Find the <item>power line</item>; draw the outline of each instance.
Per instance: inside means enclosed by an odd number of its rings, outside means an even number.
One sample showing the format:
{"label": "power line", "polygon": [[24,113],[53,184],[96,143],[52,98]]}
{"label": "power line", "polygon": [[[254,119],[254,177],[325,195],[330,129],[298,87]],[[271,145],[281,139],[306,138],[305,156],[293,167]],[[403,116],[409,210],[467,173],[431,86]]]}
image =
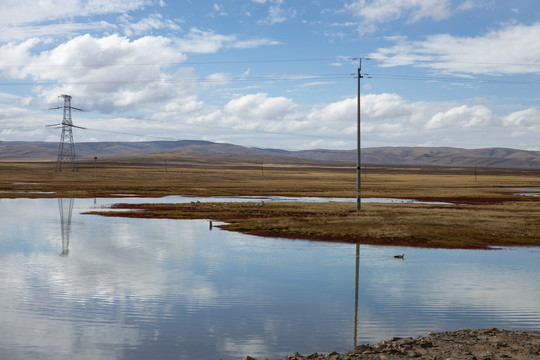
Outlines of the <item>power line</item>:
{"label": "power line", "polygon": [[[241,132],[247,134],[260,134],[282,136],[289,136],[309,138],[322,138],[343,140],[343,136],[337,136],[313,134],[297,133],[275,131],[257,130],[233,129],[230,127],[220,126],[212,125],[212,129],[223,130],[232,130],[235,132]],[[154,138],[164,140],[176,141],[180,139],[174,138],[129,132],[100,129],[85,126],[83,129],[89,131],[108,133],[146,138]],[[159,120],[138,116],[129,116],[125,118],[143,121],[149,121],[154,122]],[[182,126],[203,128],[208,129],[208,124],[200,124],[182,123]]]}
{"label": "power line", "polygon": [[351,61],[355,59],[351,57],[337,57],[333,58],[310,58],[288,59],[275,59],[253,60],[231,60],[209,61],[197,61],[175,62],[153,63],[114,63],[92,64],[42,64],[20,65],[0,65],[0,68],[30,68],[53,67],[92,67],[127,66],[168,66],[191,65],[207,65],[240,64],[272,63],[284,63],[291,62],[289,63],[335,61]]}
{"label": "power line", "polygon": [[144,138],[151,138],[163,140],[176,141],[180,140],[181,139],[167,137],[157,136],[145,134],[145,135],[133,133],[116,131],[107,130],[90,128],[85,128],[85,130],[108,133],[124,135],[139,137]]}
{"label": "power line", "polygon": [[442,64],[455,64],[478,65],[485,65],[508,66],[527,66],[540,67],[540,63],[522,63],[500,62],[469,61],[463,60],[441,60],[433,59],[417,58],[407,57],[403,58],[395,57],[381,58],[376,56],[372,56],[366,60],[372,60],[376,61],[389,63],[394,62],[401,62],[406,64],[404,65],[409,65],[412,63],[419,63]]}
{"label": "power line", "polygon": [[[291,74],[277,75],[212,78],[157,79],[104,80],[96,81],[70,81],[52,80],[20,81],[0,82],[0,86],[21,86],[63,84],[68,85],[82,84],[91,85],[95,84],[114,85],[142,83],[184,83],[188,82],[197,83],[212,83],[242,81],[287,81],[315,79],[343,79],[350,78],[352,74],[337,73],[339,74]],[[247,64],[266,63],[297,63],[331,61],[355,61],[359,58],[342,56],[344,57],[324,58],[271,59],[255,60],[193,61],[161,63],[115,63],[93,64],[42,64],[20,65],[0,65],[0,69],[5,68],[75,67],[98,67],[121,66],[168,66],[191,65]],[[489,79],[477,79],[458,77],[450,77],[373,73],[365,74],[366,78],[402,80],[461,82],[470,82],[523,85],[538,85],[540,81],[532,81]],[[408,63],[455,64],[496,65],[505,66],[540,66],[540,64],[466,61],[445,61],[421,58],[380,58],[372,57],[364,59],[384,62],[389,61]]]}
{"label": "power line", "polygon": [[[69,85],[113,85],[155,83],[170,84],[195,83],[248,82],[281,81],[299,81],[324,79],[328,80],[345,79],[353,78],[353,74],[339,73],[334,74],[297,74],[275,75],[248,77],[197,78],[171,79],[150,79],[116,80],[84,81],[56,81],[52,80],[48,81],[39,80],[30,82],[25,81],[13,82],[0,82],[0,86],[19,86],[52,85],[58,84]],[[421,81],[452,82],[458,82],[495,84],[522,85],[540,85],[540,79],[536,81],[513,80],[474,78],[411,75],[376,73],[364,73],[365,78],[371,79],[392,80]]]}
{"label": "power line", "polygon": [[444,77],[432,76],[410,75],[393,74],[373,73],[368,74],[364,74],[366,78],[380,79],[399,80],[433,81],[450,82],[460,82],[481,83],[519,85],[540,85],[540,79],[537,81],[510,80],[496,79],[466,78],[458,77]]}
{"label": "power line", "polygon": [[[314,134],[298,133],[258,130],[233,129],[235,133],[230,135],[238,135],[238,133],[243,133],[247,135],[252,134],[257,134],[281,136],[290,136],[304,138],[319,139],[352,140],[352,138],[341,136],[337,136]],[[98,129],[85,127],[84,130],[98,132],[132,136],[143,138],[152,138],[161,140],[178,141],[183,139],[161,136],[144,134],[129,132]],[[405,144],[410,143],[410,141],[400,140],[391,140],[386,137],[385,134],[376,133],[375,136],[364,136],[361,138],[365,141],[379,143]],[[473,134],[484,133],[486,129],[468,129],[467,133],[472,136],[478,136]],[[431,135],[436,135],[447,130],[448,129],[432,129],[426,132]],[[207,125],[187,124],[182,124],[185,126],[207,128]],[[217,126],[213,125],[212,129],[231,130],[231,128],[222,126]],[[152,119],[137,118],[140,120],[150,120]],[[476,143],[468,143],[468,145],[473,145]]]}
{"label": "power line", "polygon": [[[256,131],[254,130],[241,130],[235,129],[235,132],[243,132],[247,134],[255,134],[253,133],[280,136],[290,136],[307,138],[318,139],[332,139],[349,141],[353,142],[353,139],[336,136],[309,134],[296,134],[285,132]],[[152,135],[118,131],[90,128],[86,128],[83,130],[90,131],[107,133],[131,136],[142,138],[147,138],[170,141],[180,141],[185,139],[167,137],[163,136]],[[407,146],[413,146],[403,144],[410,144],[412,141],[400,140],[391,140],[383,136],[377,137],[363,136],[362,139],[365,142],[385,144],[391,144]],[[478,146],[478,141],[474,142],[460,142],[460,146]],[[212,126],[213,128],[230,130],[229,128]],[[439,131],[432,131],[433,135]],[[478,132],[484,131],[486,130],[478,130]],[[231,134],[231,136],[237,135],[239,134]],[[351,149],[347,149],[345,150],[355,151]],[[197,126],[198,125],[188,124],[189,125]],[[207,127],[202,125],[201,125],[203,127]],[[413,145],[416,146],[420,145]]]}
{"label": "power line", "polygon": [[250,77],[233,77],[211,78],[195,78],[173,79],[146,79],[124,80],[111,80],[89,81],[43,81],[39,80],[30,82],[26,82],[22,81],[18,82],[0,82],[0,86],[16,86],[39,85],[51,85],[60,83],[67,85],[72,85],[76,84],[81,85],[95,85],[93,84],[106,85],[132,84],[139,83],[164,83],[171,84],[192,82],[193,83],[214,83],[240,81],[295,81],[315,79],[346,79],[351,77],[350,74],[340,73],[338,74],[303,74],[281,75],[274,75]]}
{"label": "power line", "polygon": [[[259,130],[232,129],[236,132],[242,132],[248,134],[261,134],[281,136],[289,136],[311,138],[319,138],[336,139],[343,140],[343,137],[335,136],[323,135],[296,133],[282,132]],[[142,134],[127,132],[98,129],[85,127],[85,130],[99,132],[110,133],[115,134],[132,136],[144,138],[146,137],[167,140],[176,141],[180,139],[174,138],[144,134]],[[182,124],[185,126],[190,126],[207,128],[209,125]],[[223,127],[212,125],[212,129],[232,130],[231,128]]]}
{"label": "power line", "polygon": [[[169,66],[192,65],[213,65],[236,64],[278,63],[291,63],[312,62],[335,61],[350,61],[351,63],[357,60],[357,57],[338,56],[331,58],[308,58],[286,59],[271,59],[233,60],[199,61],[172,62],[154,63],[116,63],[86,64],[52,64],[0,65],[0,68],[31,68],[54,67],[98,67],[121,66]],[[384,62],[401,62],[408,66],[411,63],[449,64],[462,64],[512,66],[527,66],[540,67],[540,63],[526,63],[471,61],[461,60],[443,60],[405,57],[403,58],[395,57],[381,58],[376,56],[366,57],[363,59]]]}

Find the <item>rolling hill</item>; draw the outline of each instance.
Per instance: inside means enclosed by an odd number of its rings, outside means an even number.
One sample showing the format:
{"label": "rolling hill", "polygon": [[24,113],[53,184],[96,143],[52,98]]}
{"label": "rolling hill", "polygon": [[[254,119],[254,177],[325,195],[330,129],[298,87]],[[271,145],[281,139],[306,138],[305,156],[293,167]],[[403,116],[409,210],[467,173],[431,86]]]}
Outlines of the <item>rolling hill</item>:
{"label": "rolling hill", "polygon": [[[323,149],[294,151],[245,147],[236,145],[195,140],[182,140],[180,141],[119,142],[89,142],[76,144],[76,152],[80,160],[98,158],[118,158],[161,154],[174,157],[187,157],[196,158],[200,157],[225,158],[231,160],[257,162],[311,163],[326,162],[352,164],[356,163],[356,150],[327,150]],[[362,149],[362,163],[382,165],[424,165],[454,167],[479,167],[540,169],[540,152],[503,148],[468,149],[446,147],[377,147]],[[56,160],[58,144],[50,142],[0,142],[0,161],[33,161]]]}

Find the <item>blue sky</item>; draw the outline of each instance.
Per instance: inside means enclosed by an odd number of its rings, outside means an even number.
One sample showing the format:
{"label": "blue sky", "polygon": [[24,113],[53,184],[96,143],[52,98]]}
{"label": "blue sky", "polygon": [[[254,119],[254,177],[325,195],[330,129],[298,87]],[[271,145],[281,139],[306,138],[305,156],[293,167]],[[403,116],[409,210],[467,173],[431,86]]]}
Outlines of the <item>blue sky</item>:
{"label": "blue sky", "polygon": [[356,147],[356,71],[361,57],[363,77],[361,81],[362,146],[447,146],[469,148],[501,147],[540,150],[540,6],[536,0],[505,1],[491,0],[294,0],[168,1],[164,0],[1,0],[0,25],[0,141],[59,141],[59,130],[45,125],[61,122],[62,112],[47,110],[62,104],[59,94],[72,95],[72,105],[88,111],[73,113],[73,122],[87,130],[74,129],[75,141],[138,141],[195,139],[232,143],[246,146],[290,149],[352,149]]}

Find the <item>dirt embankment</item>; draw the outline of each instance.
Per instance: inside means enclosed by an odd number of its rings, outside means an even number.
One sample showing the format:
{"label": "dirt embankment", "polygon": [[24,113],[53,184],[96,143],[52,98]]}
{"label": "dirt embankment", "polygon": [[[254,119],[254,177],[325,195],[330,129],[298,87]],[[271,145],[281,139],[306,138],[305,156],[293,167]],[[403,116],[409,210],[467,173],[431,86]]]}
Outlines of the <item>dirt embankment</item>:
{"label": "dirt embankment", "polygon": [[[385,340],[372,345],[358,345],[356,349],[345,354],[334,352],[326,354],[316,354],[302,355],[297,353],[286,357],[282,360],[369,360],[396,359],[463,360],[529,360],[540,359],[540,331],[509,331],[492,328],[493,329],[472,330],[468,329],[456,331],[436,333],[430,333],[424,337],[414,338],[394,338],[390,340]],[[243,360],[255,360],[247,356]]]}

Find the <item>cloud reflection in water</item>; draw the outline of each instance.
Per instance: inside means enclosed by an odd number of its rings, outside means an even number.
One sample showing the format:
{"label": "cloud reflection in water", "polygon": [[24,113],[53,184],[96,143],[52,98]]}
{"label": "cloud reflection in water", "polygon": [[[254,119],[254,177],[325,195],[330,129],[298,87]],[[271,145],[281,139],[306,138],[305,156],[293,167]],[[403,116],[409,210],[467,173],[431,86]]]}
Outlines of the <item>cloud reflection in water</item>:
{"label": "cloud reflection in water", "polygon": [[[297,351],[302,353],[350,350],[353,345],[354,316],[355,246],[351,245],[253,237],[209,228],[207,221],[108,218],[79,214],[92,205],[93,199],[75,199],[69,235],[69,256],[62,257],[62,238],[57,199],[0,199],[0,301],[2,305],[0,327],[0,352],[9,358],[70,359],[76,357],[91,359],[142,359],[157,355],[162,359],[237,359],[245,355],[277,357]],[[393,336],[413,336],[430,331],[481,327],[524,328],[540,330],[540,286],[535,280],[540,272],[537,249],[511,249],[496,251],[439,250],[362,246],[360,253],[358,325],[358,343],[371,342]],[[393,259],[393,254],[406,252],[405,261]]]}

